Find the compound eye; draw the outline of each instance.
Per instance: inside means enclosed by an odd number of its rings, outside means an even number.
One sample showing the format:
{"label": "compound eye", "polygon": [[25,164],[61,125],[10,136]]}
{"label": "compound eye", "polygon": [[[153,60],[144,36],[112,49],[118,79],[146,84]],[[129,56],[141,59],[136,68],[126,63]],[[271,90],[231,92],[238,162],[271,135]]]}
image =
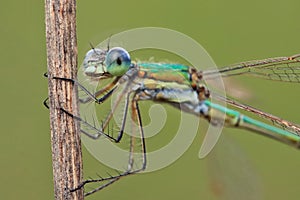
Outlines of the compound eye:
{"label": "compound eye", "polygon": [[128,52],[124,49],[120,47],[117,47],[110,49],[106,56],[105,63],[107,70],[107,72],[114,76],[121,76],[125,74],[128,70],[130,68],[131,62],[130,56]]}

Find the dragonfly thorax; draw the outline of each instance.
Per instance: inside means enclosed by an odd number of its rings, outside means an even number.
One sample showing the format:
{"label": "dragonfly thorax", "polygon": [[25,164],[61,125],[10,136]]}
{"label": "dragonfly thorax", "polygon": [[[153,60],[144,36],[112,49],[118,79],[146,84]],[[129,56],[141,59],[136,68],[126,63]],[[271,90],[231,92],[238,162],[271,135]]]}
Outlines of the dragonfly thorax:
{"label": "dragonfly thorax", "polygon": [[191,83],[191,87],[197,92],[198,96],[198,98],[200,101],[208,99],[210,96],[210,92],[207,87],[203,84],[201,83],[203,80],[203,72],[201,71],[196,71],[198,70],[190,66],[189,71]]}
{"label": "dragonfly thorax", "polygon": [[210,96],[210,92],[208,88],[203,84],[199,84],[196,89],[198,96],[198,98],[200,101],[208,99]]}

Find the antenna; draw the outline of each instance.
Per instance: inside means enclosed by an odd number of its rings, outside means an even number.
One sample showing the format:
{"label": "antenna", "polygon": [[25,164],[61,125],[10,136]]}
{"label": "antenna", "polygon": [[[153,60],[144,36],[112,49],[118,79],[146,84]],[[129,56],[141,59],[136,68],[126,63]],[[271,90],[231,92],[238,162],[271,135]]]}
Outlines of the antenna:
{"label": "antenna", "polygon": [[89,42],[91,49],[95,50],[95,49],[92,43],[90,42]]}
{"label": "antenna", "polygon": [[109,51],[110,47],[110,42],[112,35],[113,34],[111,34],[108,39],[107,47],[107,51]]}
{"label": "antenna", "polygon": [[95,48],[91,42],[89,42],[91,48],[94,52],[95,53],[97,54],[96,50],[95,49]]}

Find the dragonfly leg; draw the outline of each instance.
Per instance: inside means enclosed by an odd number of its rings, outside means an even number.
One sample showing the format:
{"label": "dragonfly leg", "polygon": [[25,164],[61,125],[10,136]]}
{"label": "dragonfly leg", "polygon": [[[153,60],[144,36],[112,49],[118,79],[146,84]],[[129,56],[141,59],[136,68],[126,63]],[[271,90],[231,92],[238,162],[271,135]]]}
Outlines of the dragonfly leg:
{"label": "dragonfly leg", "polygon": [[48,97],[43,101],[43,105],[48,109],[49,109],[49,97]]}
{"label": "dragonfly leg", "polygon": [[[61,106],[61,110],[78,121],[79,121],[81,125],[87,128],[86,130],[81,129],[82,133],[93,139],[98,139],[102,135],[106,137],[117,144],[122,138],[124,130],[128,108],[129,101],[131,93],[135,90],[129,89],[132,84],[132,80],[125,82],[123,79],[122,85],[125,86],[118,95],[117,99],[114,102],[109,113],[106,116],[99,129],[96,126],[95,119],[93,124],[92,124],[86,120],[81,118],[80,116],[76,116],[69,112]],[[115,89],[117,89],[119,85],[119,77],[116,77],[111,84],[109,84],[103,89],[93,94],[90,92],[76,80],[72,79],[57,77],[53,78],[66,81],[70,81],[78,85],[81,89],[87,93],[89,97],[99,104],[104,101],[114,93]],[[123,99],[125,99],[125,105],[123,111],[121,125],[117,138],[115,138],[108,133],[103,132],[108,126],[116,110],[120,105]],[[102,94],[105,93],[101,98],[97,98],[97,94],[98,95]],[[95,134],[91,134],[90,132],[91,131]]]}
{"label": "dragonfly leg", "polygon": [[[43,101],[43,105],[48,109],[49,109],[49,97],[48,97]],[[48,72],[46,72],[42,75],[47,78],[48,78]]]}
{"label": "dragonfly leg", "polygon": [[[53,79],[61,80],[66,81],[72,82],[72,83],[77,85],[88,97],[84,99],[79,99],[80,103],[87,103],[93,101],[96,103],[100,104],[106,100],[106,99],[112,95],[115,88],[115,85],[118,83],[119,77],[114,79],[114,81],[95,93],[94,94],[87,89],[75,79],[66,78],[62,77],[53,77]],[[98,98],[98,96],[102,95],[103,93],[104,94],[102,97]]]}
{"label": "dragonfly leg", "polygon": [[[100,104],[103,102],[112,95],[116,87],[115,87],[119,79],[120,78],[115,78],[112,83],[109,84],[102,89],[93,94],[87,90],[84,86],[80,84],[77,80],[73,79],[58,77],[53,77],[53,79],[61,80],[66,81],[72,82],[74,84],[78,85],[78,87],[82,89],[88,96],[89,97],[79,102],[86,103],[92,100],[93,100],[97,103]],[[124,130],[121,130],[117,139],[113,138],[113,137],[106,133],[101,129],[94,128],[96,127],[85,120],[81,118],[78,116],[76,116],[69,112],[65,109],[61,107],[61,110],[70,116],[74,118],[80,122],[82,124],[92,130],[96,134],[91,134],[85,130],[81,129],[81,132],[93,139],[97,139],[102,135],[106,136],[106,137],[115,142],[119,142],[122,137],[123,131]],[[49,97],[45,99],[43,103],[45,107],[49,109],[49,105],[48,100],[49,102]],[[101,98],[96,98],[101,95],[104,94]],[[44,76],[48,77],[48,74],[45,73]],[[109,122],[110,118],[105,121]]]}
{"label": "dragonfly leg", "polygon": [[138,101],[139,99],[138,95],[135,95],[131,101],[131,112],[132,110],[131,116],[132,120],[137,123],[139,135],[139,139],[141,143],[142,164],[141,164],[140,168],[134,169],[134,158],[135,136],[133,135],[130,136],[130,143],[129,154],[128,165],[127,170],[115,176],[111,176],[103,178],[97,179],[90,179],[86,180],[83,182],[76,188],[70,191],[74,191],[79,189],[83,187],[87,184],[90,183],[94,183],[108,181],[108,182],[86,193],[85,196],[87,196],[105,188],[123,177],[135,174],[146,169],[146,151],[144,133],[142,125],[141,117],[140,112],[138,105]]}
{"label": "dragonfly leg", "polygon": [[[117,77],[109,84],[105,86],[101,89],[93,94],[92,94],[85,88],[82,85],[78,87],[82,88],[80,89],[84,88],[83,90],[88,96],[88,97],[84,99],[80,99],[80,103],[87,103],[93,101],[99,104],[106,100],[109,96],[110,97],[113,92],[116,88],[116,86],[119,80],[119,77]],[[96,98],[99,97],[101,95],[104,95],[100,98]],[[104,94],[105,93],[107,94]]]}
{"label": "dragonfly leg", "polygon": [[96,127],[85,120],[78,116],[76,116],[71,113],[65,109],[61,107],[61,111],[65,113],[71,117],[77,120],[81,125],[82,126],[88,127],[89,130],[95,132],[94,134],[89,133],[89,132],[82,129],[80,131],[87,136],[93,139],[97,139],[102,135],[106,137],[112,141],[115,141],[116,143],[116,139],[103,131],[104,130],[98,129]]}
{"label": "dragonfly leg", "polygon": [[[94,124],[92,124],[78,116],[76,116],[71,113],[62,107],[60,108],[63,112],[77,120],[79,122],[80,122],[81,127],[83,126],[84,127],[90,131],[87,131],[81,128],[81,131],[84,134],[89,137],[93,139],[97,139],[102,135],[114,142],[117,143],[121,140],[123,135],[125,126],[127,113],[128,109],[128,103],[129,95],[131,94],[127,94],[125,105],[124,114],[123,112],[123,117],[120,130],[119,131],[117,138],[115,138],[107,133],[104,132],[104,130],[109,123],[113,115],[115,108],[118,106],[119,102],[119,101],[116,102],[113,107],[109,114],[108,114],[104,123],[102,123],[101,128],[97,128]],[[120,98],[121,99],[123,95],[120,95],[119,99]],[[93,134],[89,132],[93,132],[95,134]]]}
{"label": "dragonfly leg", "polygon": [[[119,143],[122,139],[125,127],[128,109],[128,106],[130,102],[130,95],[135,91],[127,91],[127,87],[125,87],[125,89],[120,93],[112,106],[110,111],[107,115],[105,119],[102,123],[100,128],[95,127],[95,123],[93,124],[82,118],[74,115],[62,107],[61,106],[61,110],[81,123],[81,127],[85,127],[85,130],[81,128],[81,132],[89,137],[93,139],[97,139],[102,135],[114,142]],[[121,101],[124,97],[125,101],[124,103],[125,103],[124,107],[121,121],[120,130],[118,131],[118,135],[116,138],[112,136],[108,133],[103,132],[108,126],[117,108],[120,105]]]}

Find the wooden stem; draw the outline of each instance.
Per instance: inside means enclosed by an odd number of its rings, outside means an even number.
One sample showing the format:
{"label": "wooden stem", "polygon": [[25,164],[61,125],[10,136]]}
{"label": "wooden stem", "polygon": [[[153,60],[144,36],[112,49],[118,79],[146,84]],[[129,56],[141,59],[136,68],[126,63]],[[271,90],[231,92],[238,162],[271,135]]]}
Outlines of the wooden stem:
{"label": "wooden stem", "polygon": [[71,82],[55,79],[52,77],[61,77],[75,79],[77,70],[77,53],[76,30],[76,0],[45,0],[46,28],[47,57],[49,92],[50,122],[51,133],[52,154],[54,185],[55,200],[76,199],[80,200],[83,199],[83,188],[74,192],[69,192],[82,182],[82,158],[80,136],[80,129],[78,123],[71,117],[64,113],[60,108],[64,108],[78,117],[78,98],[76,86]]}

